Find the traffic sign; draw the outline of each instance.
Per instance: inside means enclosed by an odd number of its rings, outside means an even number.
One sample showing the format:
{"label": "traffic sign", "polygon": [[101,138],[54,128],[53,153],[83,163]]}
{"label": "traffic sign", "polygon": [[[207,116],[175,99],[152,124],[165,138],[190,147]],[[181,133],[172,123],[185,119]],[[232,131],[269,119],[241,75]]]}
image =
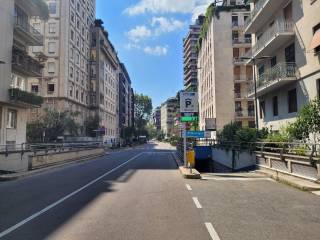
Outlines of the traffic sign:
{"label": "traffic sign", "polygon": [[189,138],[205,138],[205,131],[187,131],[186,133],[186,137]]}
{"label": "traffic sign", "polygon": [[192,117],[186,116],[188,117],[181,117],[181,122],[194,122],[198,121],[199,117],[197,116]]}
{"label": "traffic sign", "polygon": [[180,92],[180,112],[183,113],[188,112],[186,113],[198,112],[198,96],[196,92]]}

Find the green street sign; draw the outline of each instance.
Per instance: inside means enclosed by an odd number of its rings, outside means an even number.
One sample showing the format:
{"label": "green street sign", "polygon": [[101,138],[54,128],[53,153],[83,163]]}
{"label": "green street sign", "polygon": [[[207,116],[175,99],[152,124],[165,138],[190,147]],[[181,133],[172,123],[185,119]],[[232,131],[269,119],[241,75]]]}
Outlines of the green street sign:
{"label": "green street sign", "polygon": [[181,117],[181,122],[194,122],[198,121],[199,117],[197,116],[183,116],[185,117]]}

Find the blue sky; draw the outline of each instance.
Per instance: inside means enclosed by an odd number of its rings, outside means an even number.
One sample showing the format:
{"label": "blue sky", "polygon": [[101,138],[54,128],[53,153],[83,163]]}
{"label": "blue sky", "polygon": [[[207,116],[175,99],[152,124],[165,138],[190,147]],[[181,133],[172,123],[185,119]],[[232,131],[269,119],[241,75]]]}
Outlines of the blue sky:
{"label": "blue sky", "polygon": [[178,90],[182,89],[183,81],[183,56],[182,39],[187,35],[188,27],[193,18],[204,11],[210,1],[208,0],[97,0],[97,18],[104,20],[104,25],[109,33],[109,36],[117,51],[121,60],[126,66],[131,78],[135,91],[149,95],[152,98],[154,107],[158,106],[169,97],[174,96]]}

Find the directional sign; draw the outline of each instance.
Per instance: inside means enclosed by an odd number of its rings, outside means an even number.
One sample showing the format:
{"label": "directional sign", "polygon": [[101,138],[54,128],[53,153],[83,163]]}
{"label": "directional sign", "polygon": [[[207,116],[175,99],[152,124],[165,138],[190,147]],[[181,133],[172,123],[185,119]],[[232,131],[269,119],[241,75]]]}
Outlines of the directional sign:
{"label": "directional sign", "polygon": [[189,138],[205,138],[205,131],[187,131],[186,133],[186,137]]}
{"label": "directional sign", "polygon": [[192,117],[187,117],[189,116],[185,117],[181,117],[181,122],[194,122],[198,121],[199,117],[198,119],[198,116]]}
{"label": "directional sign", "polygon": [[183,113],[191,113],[198,112],[198,97],[196,92],[180,92],[180,112]]}

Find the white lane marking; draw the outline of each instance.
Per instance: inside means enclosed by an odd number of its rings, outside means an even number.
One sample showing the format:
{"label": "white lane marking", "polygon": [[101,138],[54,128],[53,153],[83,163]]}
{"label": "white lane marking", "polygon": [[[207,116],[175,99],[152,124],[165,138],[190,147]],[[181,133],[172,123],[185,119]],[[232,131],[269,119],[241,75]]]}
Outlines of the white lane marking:
{"label": "white lane marking", "polygon": [[145,152],[142,152],[133,157],[125,162],[121,164],[97,178],[93,180],[87,184],[71,193],[55,202],[48,206],[44,208],[38,212],[23,220],[11,227],[0,233],[0,238],[1,238],[12,232],[17,229],[34,219],[53,208],[58,205],[77,194],[78,193],[89,187],[103,178],[114,172],[125,165],[141,156]]}
{"label": "white lane marking", "polygon": [[186,186],[187,190],[192,191],[192,189],[190,185],[188,184],[186,184]]}
{"label": "white lane marking", "polygon": [[231,178],[225,177],[226,178],[222,177],[202,177],[203,180],[207,180],[224,181],[273,181],[274,183],[274,180],[270,178],[245,178],[229,177]]}
{"label": "white lane marking", "polygon": [[195,204],[198,209],[201,209],[202,207],[197,197],[194,197],[192,198]]}
{"label": "white lane marking", "polygon": [[214,228],[213,227],[211,223],[207,222],[206,221],[205,225],[212,239],[213,240],[220,240],[220,238],[218,234]]}

